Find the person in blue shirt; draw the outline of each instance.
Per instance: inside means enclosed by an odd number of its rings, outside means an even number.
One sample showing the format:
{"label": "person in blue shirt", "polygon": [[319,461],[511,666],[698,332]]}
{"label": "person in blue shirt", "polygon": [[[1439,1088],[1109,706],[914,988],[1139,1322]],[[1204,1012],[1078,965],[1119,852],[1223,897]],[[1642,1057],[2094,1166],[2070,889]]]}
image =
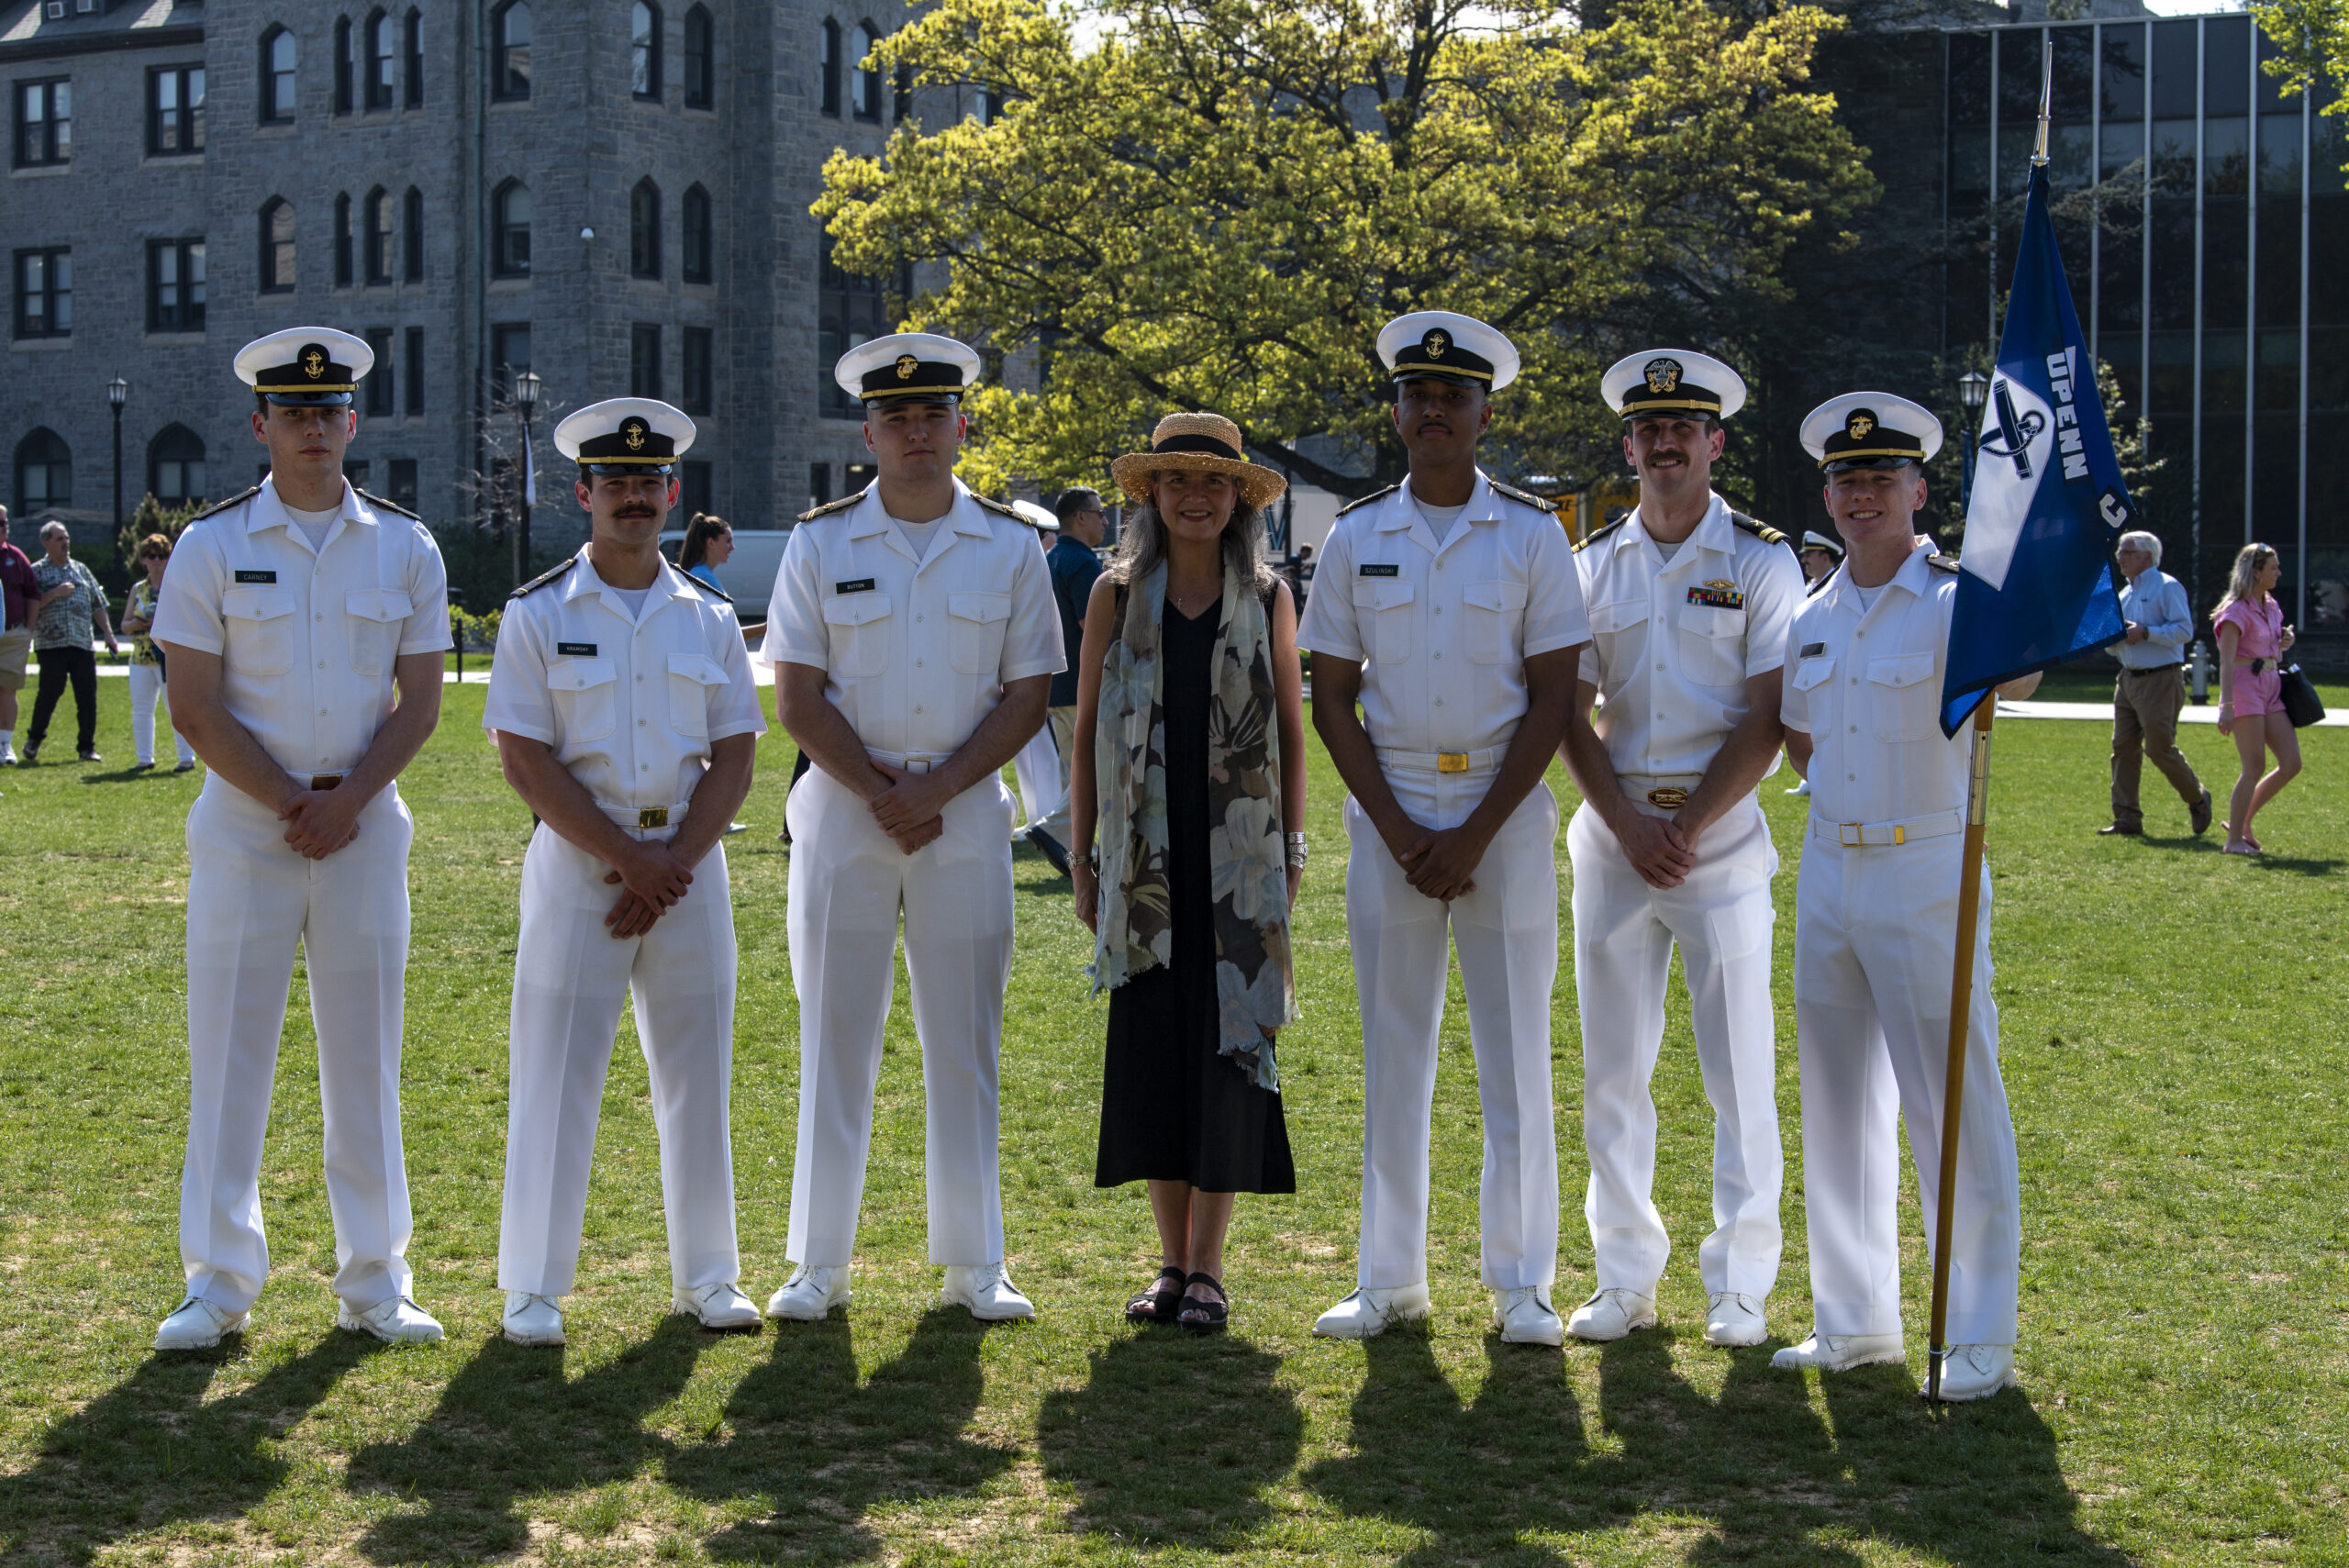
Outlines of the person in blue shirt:
{"label": "person in blue shirt", "polygon": [[2193,636],[2194,624],[2188,595],[2182,584],[2160,570],[2162,541],[2151,532],[2125,532],[2117,545],[2117,565],[2126,583],[2119,597],[2126,627],[2123,639],[2112,647],[2122,667],[2116,680],[2110,777],[2111,820],[2099,834],[2136,836],[2144,830],[2139,792],[2143,759],[2149,757],[2188,806],[2193,833],[2205,833],[2213,819],[2212,798],[2176,743],[2176,728],[2184,697],[2183,651]]}
{"label": "person in blue shirt", "polygon": [[1049,842],[1036,845],[1065,875],[1071,819],[1072,748],[1075,732],[1077,694],[1076,662],[1082,641],[1084,618],[1094,584],[1103,570],[1098,551],[1106,531],[1106,511],[1098,492],[1082,487],[1063,490],[1053,506],[1059,527],[1058,540],[1047,553],[1047,565],[1061,622],[1069,668],[1052,678],[1048,695],[1048,725],[1062,761],[1063,788],[1056,806],[1027,833],[1032,843],[1041,834]]}

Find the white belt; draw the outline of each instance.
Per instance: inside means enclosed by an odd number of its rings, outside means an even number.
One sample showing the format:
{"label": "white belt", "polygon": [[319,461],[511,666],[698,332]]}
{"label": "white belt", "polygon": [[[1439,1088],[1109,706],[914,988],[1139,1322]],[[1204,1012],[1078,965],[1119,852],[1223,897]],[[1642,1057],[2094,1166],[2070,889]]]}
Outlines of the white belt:
{"label": "white belt", "polygon": [[1413,751],[1377,747],[1375,751],[1376,761],[1384,769],[1447,773],[1464,773],[1497,770],[1506,753],[1506,748],[1489,748],[1473,751],[1454,752]]}
{"label": "white belt", "polygon": [[1955,808],[1901,820],[1867,823],[1835,823],[1815,815],[1810,819],[1812,833],[1847,847],[1891,846],[1962,832],[1965,825],[1964,809]]}
{"label": "white belt", "polygon": [[947,755],[923,752],[903,753],[867,748],[869,756],[914,774],[926,774],[941,765],[947,759]]}
{"label": "white belt", "polygon": [[647,830],[676,827],[682,824],[689,803],[682,802],[667,806],[637,807],[615,806],[597,801],[597,807],[611,821],[619,826]]}

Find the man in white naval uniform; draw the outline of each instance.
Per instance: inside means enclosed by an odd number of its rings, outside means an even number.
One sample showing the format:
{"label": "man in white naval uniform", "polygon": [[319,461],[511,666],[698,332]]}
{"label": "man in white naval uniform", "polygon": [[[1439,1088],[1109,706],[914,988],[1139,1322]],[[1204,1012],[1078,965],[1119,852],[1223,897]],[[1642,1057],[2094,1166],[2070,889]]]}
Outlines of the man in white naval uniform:
{"label": "man in white naval uniform", "polygon": [[835,379],[866,406],[864,433],[878,475],[863,492],[804,515],[780,563],[762,656],[775,664],[779,718],[817,766],[791,791],[788,936],[801,1027],[800,1109],[786,1254],[798,1266],[766,1308],[778,1318],[818,1319],[847,1299],[900,916],[923,1066],[930,1262],[946,1268],[942,1300],[985,1320],[1031,1317],[1035,1308],[1007,1276],[998,1171],[998,1054],[1013,938],[1009,796],[998,773],[1043,724],[1049,677],[1064,666],[1059,618],[1033,528],[1010,507],[976,497],[952,473],[966,428],[959,403],[980,366],[966,345],[931,334],[897,334],[862,344],[838,361]]}
{"label": "man in white naval uniform", "polygon": [[[1798,876],[1795,981],[1814,1334],[1775,1355],[1774,1366],[1833,1371],[1904,1359],[1898,1275],[1897,1113],[1905,1120],[1931,1243],[1940,1178],[1949,1018],[1973,727],[1943,736],[1940,702],[1958,569],[1917,536],[1913,519],[1928,496],[1921,467],[1942,445],[1941,425],[1924,407],[1885,393],[1855,393],[1831,400],[1805,418],[1800,438],[1826,472],[1825,505],[1849,552],[1842,567],[1797,615],[1783,706],[1788,757],[1812,781],[1811,815]],[[1989,875],[1983,868],[1967,1038],[1943,1399],[1981,1399],[2013,1383],[2020,1243],[2018,1151],[1998,1063],[1998,1018],[1991,989]],[[2034,673],[1998,689],[2018,699],[2038,685]]]}
{"label": "man in white naval uniform", "polygon": [[172,719],[210,770],[188,820],[187,972],[191,1113],[180,1210],[185,1297],[158,1329],[157,1349],[203,1348],[243,1329],[270,1269],[257,1179],[296,942],[306,960],[317,1047],[327,1193],[336,1234],[338,1325],[392,1341],[438,1341],[441,1327],[410,1299],[410,1215],[401,1144],[398,1095],[409,915],[406,864],[414,825],[394,783],[436,727],[449,631],[443,563],[431,535],[412,515],[349,486],[342,457],[358,427],[351,395],[373,361],[362,339],[325,328],[290,328],[246,345],[234,365],[259,402],[250,422],[271,462],[262,484],[209,510],[181,537],[150,634],[168,657]]}
{"label": "man in white naval uniform", "polygon": [[1315,653],[1313,720],[1349,792],[1347,911],[1364,1035],[1364,1157],[1358,1288],[1317,1320],[1316,1334],[1361,1339],[1430,1312],[1426,1248],[1431,1103],[1450,949],[1456,944],[1475,1056],[1486,1141],[1480,1196],[1482,1274],[1505,1340],[1560,1345],[1564,1333],[1549,1296],[1555,1271],[1558,1212],[1549,1029],[1557,960],[1556,802],[1541,779],[1560,740],[1588,627],[1567,536],[1545,503],[1492,482],[1475,466],[1475,447],[1492,417],[1491,394],[1515,379],[1520,356],[1503,334],[1464,315],[1421,311],[1386,324],[1376,344],[1396,388],[1395,423],[1410,459],[1408,482],[1342,510],[1326,545],[1297,640]]}
{"label": "man in white naval uniform", "polygon": [[1657,1322],[1655,1295],[1672,1249],[1653,1195],[1658,1125],[1650,1084],[1663,1038],[1670,957],[1680,949],[1702,1082],[1714,1112],[1712,1230],[1698,1247],[1698,1273],[1709,1300],[1705,1338],[1719,1346],[1759,1344],[1780,1260],[1783,1160],[1776,1113],[1771,889],[1778,861],[1754,790],[1777,763],[1781,673],[1787,630],[1801,596],[1800,569],[1783,535],[1731,510],[1709,481],[1746,388],[1732,369],[1707,355],[1666,348],[1628,356],[1601,378],[1604,397],[1624,419],[1624,454],[1640,477],[1639,506],[1578,545],[1575,557],[1592,625],[1564,753],[1586,800],[1570,823],[1575,970],[1583,1040],[1585,1139],[1591,1168],[1584,1207],[1595,1253],[1596,1290],[1567,1322],[1577,1338],[1607,1342]]}
{"label": "man in white naval uniform", "polygon": [[555,427],[556,448],[581,467],[574,495],[591,518],[591,539],[573,559],[515,592],[505,610],[484,715],[507,780],[540,818],[523,862],[509,1042],[509,1127],[498,1268],[505,1338],[530,1346],[565,1343],[561,1301],[574,1283],[598,1113],[623,1000],[632,993],[659,1138],[674,1307],[715,1329],[757,1329],[757,1307],[740,1292],[729,1111],[737,953],[722,840],[751,782],[757,738],[766,729],[738,621],[726,597],[662,560],[659,535],[678,495],[677,462],[696,435],[685,415],[656,400],[620,397],[581,408]]}

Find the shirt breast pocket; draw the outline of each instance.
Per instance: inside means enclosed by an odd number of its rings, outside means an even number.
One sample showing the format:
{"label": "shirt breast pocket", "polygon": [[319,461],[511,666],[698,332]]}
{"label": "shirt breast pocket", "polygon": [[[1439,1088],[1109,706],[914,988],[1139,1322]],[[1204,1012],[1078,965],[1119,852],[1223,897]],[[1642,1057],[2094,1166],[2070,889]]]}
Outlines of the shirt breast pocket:
{"label": "shirt breast pocket", "polygon": [[680,737],[703,741],[709,734],[708,707],[719,691],[729,683],[729,673],[717,661],[702,654],[671,653],[667,661],[672,728]]}
{"label": "shirt breast pocket", "polygon": [[291,670],[294,653],[295,595],[287,589],[246,586],[227,588],[222,595],[222,613],[225,623],[224,659],[228,667],[240,674],[261,676],[284,675]]}
{"label": "shirt breast pocket", "polygon": [[611,660],[572,658],[558,661],[549,667],[546,679],[561,733],[561,747],[607,739],[617,728],[616,669]]}
{"label": "shirt breast pocket", "polygon": [[947,596],[950,628],[950,658],[953,670],[963,674],[991,674],[999,671],[1011,603],[1008,595],[965,593]]}
{"label": "shirt breast pocket", "polygon": [[1588,611],[1594,646],[1598,658],[1601,693],[1610,696],[1620,690],[1638,668],[1643,653],[1651,605],[1645,597],[1592,606]]}
{"label": "shirt breast pocket", "polygon": [[1521,628],[1529,595],[1526,584],[1502,581],[1467,584],[1462,591],[1467,652],[1472,662],[1484,666],[1502,662],[1505,654],[1521,646]]}
{"label": "shirt breast pocket", "polygon": [[875,592],[829,595],[823,601],[823,616],[827,624],[833,674],[842,678],[866,678],[880,675],[886,668],[892,627],[890,596]]}
{"label": "shirt breast pocket", "polygon": [[1679,606],[1675,617],[1677,647],[1685,677],[1694,684],[1710,688],[1728,688],[1742,685],[1745,678],[1744,639],[1748,616],[1742,608],[1728,609],[1707,606],[1686,605]]}
{"label": "shirt breast pocket", "polygon": [[373,676],[383,674],[390,668],[406,618],[413,613],[413,603],[406,594],[397,590],[354,589],[346,594],[346,615],[351,668],[358,673]]}
{"label": "shirt breast pocket", "polygon": [[1358,579],[1353,591],[1353,601],[1364,644],[1373,663],[1399,663],[1412,657],[1412,620],[1415,586],[1391,580]]}
{"label": "shirt breast pocket", "polygon": [[1939,690],[1932,682],[1936,659],[1932,652],[1916,652],[1873,659],[1866,665],[1866,688],[1871,698],[1873,732],[1880,741],[1905,742],[1928,740],[1938,734]]}

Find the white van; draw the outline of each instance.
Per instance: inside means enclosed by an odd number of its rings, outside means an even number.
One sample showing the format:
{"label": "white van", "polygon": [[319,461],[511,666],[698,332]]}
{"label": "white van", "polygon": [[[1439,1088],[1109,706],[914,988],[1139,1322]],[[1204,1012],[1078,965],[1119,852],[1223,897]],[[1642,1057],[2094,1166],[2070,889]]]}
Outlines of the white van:
{"label": "white van", "polygon": [[[791,535],[790,528],[737,529],[733,533],[733,551],[728,562],[716,569],[723,591],[732,598],[738,619],[746,623],[763,622],[785,545]],[[674,563],[685,537],[685,529],[664,531],[660,538],[660,552]]]}

